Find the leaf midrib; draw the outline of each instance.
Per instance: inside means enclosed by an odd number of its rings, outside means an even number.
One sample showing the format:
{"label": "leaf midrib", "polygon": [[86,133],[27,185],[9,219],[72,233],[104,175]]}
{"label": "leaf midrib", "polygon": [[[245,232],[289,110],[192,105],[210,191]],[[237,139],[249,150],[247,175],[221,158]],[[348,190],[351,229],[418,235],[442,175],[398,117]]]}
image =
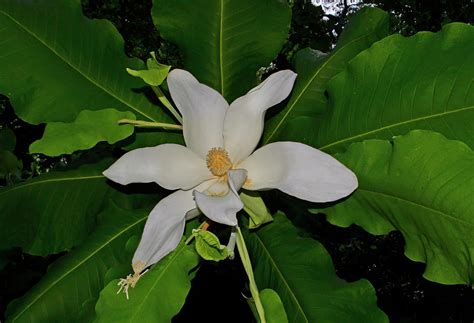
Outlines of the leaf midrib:
{"label": "leaf midrib", "polygon": [[352,141],[357,138],[361,138],[366,136],[372,134],[379,132],[396,127],[409,124],[415,122],[427,120],[434,118],[442,117],[443,116],[452,114],[466,111],[474,109],[474,106],[470,106],[462,108],[456,110],[444,111],[444,112],[426,116],[416,118],[395,123],[388,125],[375,129],[368,131],[349,137],[327,144],[318,148],[321,150],[326,150],[331,147]]}
{"label": "leaf midrib", "polygon": [[75,66],[64,57],[59,54],[54,48],[50,46],[42,39],[32,31],[27,28],[23,25],[17,20],[13,17],[4,11],[0,9],[0,13],[1,13],[12,21],[27,33],[29,34],[40,43],[53,53],[62,61],[69,66],[80,75],[95,86],[109,95],[118,101],[127,106],[138,113],[152,121],[156,122],[158,121],[153,118],[116,95],[98,83],[87,75],[82,72],[79,68]]}
{"label": "leaf midrib", "polygon": [[16,320],[44,295],[47,292],[54,286],[79,267],[83,265],[87,261],[108,245],[114,240],[124,233],[145,220],[149,216],[146,215],[126,227],[97,248],[97,249],[85,258],[70,269],[56,280],[52,282],[48,288],[46,288],[31,302],[16,316],[12,320],[12,322]]}
{"label": "leaf midrib", "polygon": [[55,182],[71,181],[78,180],[85,180],[94,179],[105,178],[105,176],[103,175],[95,175],[91,176],[84,176],[72,177],[56,178],[52,179],[40,180],[33,182],[29,182],[22,184],[13,187],[0,192],[0,196],[20,189],[36,185]]}
{"label": "leaf midrib", "polygon": [[263,249],[265,252],[273,267],[274,268],[286,287],[288,291],[298,308],[300,312],[306,321],[308,323],[309,323],[309,321],[301,305],[289,285],[284,276],[279,269],[276,263],[270,253],[261,239],[258,235],[258,233],[255,233],[255,236]]}
{"label": "leaf midrib", "polygon": [[467,225],[474,228],[474,224],[472,223],[467,222],[447,213],[445,213],[442,211],[434,209],[430,207],[398,196],[366,189],[358,188],[357,191],[360,191],[376,195],[379,195],[389,199],[393,199],[413,205],[427,210],[438,214],[449,219],[459,223],[463,225]]}
{"label": "leaf midrib", "polygon": [[219,0],[220,4],[220,15],[219,36],[219,61],[220,73],[221,93],[222,97],[225,97],[224,84],[224,75],[223,54],[223,23],[224,17],[223,19],[224,13],[224,0]]}
{"label": "leaf midrib", "polygon": [[344,51],[344,49],[363,38],[367,37],[375,32],[371,32],[358,37],[352,40],[344,45],[339,49],[332,53],[327,59],[317,70],[311,78],[304,87],[290,107],[264,142],[264,145],[268,144],[271,139],[276,133],[278,129],[282,126],[283,122],[287,119],[289,114],[294,110],[295,106],[300,100],[303,95],[307,91],[308,87],[312,84],[315,78],[319,75],[326,65],[333,61],[333,58],[336,57],[340,53]]}

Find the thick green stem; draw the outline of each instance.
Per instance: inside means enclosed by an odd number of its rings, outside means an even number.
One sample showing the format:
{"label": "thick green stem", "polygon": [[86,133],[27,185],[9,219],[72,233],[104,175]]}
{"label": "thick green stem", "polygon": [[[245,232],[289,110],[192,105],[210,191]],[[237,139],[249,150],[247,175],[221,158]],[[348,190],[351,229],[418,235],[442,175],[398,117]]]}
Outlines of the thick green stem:
{"label": "thick green stem", "polygon": [[136,127],[145,128],[159,128],[167,130],[181,130],[183,129],[181,125],[169,124],[167,123],[151,122],[139,120],[126,119],[122,119],[117,122],[120,124],[128,124],[132,125]]}
{"label": "thick green stem", "polygon": [[259,296],[259,292],[256,284],[250,259],[246,245],[243,236],[239,227],[236,227],[237,233],[237,246],[240,256],[242,262],[245,270],[248,276],[250,289],[261,323],[266,323],[265,314],[264,309]]}
{"label": "thick green stem", "polygon": [[180,124],[183,124],[183,122],[182,118],[177,111],[173,106],[168,100],[161,90],[158,86],[151,86],[152,90],[153,90],[157,97],[162,103],[172,114],[177,120]]}

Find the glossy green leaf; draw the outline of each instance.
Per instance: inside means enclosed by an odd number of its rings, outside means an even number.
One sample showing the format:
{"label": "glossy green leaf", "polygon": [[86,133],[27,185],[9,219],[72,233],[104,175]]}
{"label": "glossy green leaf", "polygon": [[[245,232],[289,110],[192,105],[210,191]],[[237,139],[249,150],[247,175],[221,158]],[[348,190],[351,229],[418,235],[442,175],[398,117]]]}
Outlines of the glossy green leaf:
{"label": "glossy green leaf", "polygon": [[166,78],[171,67],[172,66],[161,64],[156,60],[155,52],[150,52],[151,57],[147,59],[147,69],[138,70],[134,70],[129,68],[126,69],[129,74],[133,76],[141,78],[146,84],[153,86],[160,86]]}
{"label": "glossy green leaf", "polygon": [[100,294],[96,307],[97,318],[95,322],[170,322],[173,316],[177,314],[183,305],[186,297],[190,289],[190,271],[198,265],[199,258],[193,246],[184,244],[184,239],[173,252],[164,258],[154,266],[144,275],[140,279],[134,288],[129,288],[129,300],[122,294],[117,295],[117,280],[110,282]]}
{"label": "glossy green leaf", "polygon": [[218,91],[230,102],[242,95],[257,83],[256,73],[259,68],[266,66],[275,58],[288,35],[291,18],[291,11],[286,1],[272,0],[261,1],[247,0],[177,0],[173,1],[155,0],[152,12],[154,21],[161,35],[166,39],[178,45],[183,55],[185,69],[189,71],[200,81],[210,86]]}
{"label": "glossy green leaf", "polygon": [[286,106],[267,122],[264,135],[264,143],[285,139],[306,142],[310,141],[311,135],[308,131],[292,131],[293,127],[301,129],[301,123],[313,130],[315,123],[327,109],[327,100],[324,93],[329,80],[344,69],[352,58],[369,47],[375,42],[387,36],[389,32],[389,15],[381,9],[366,7],[355,13],[350,19],[340,37],[334,50],[328,55],[319,51],[308,48],[298,52],[295,58],[295,69],[298,75],[290,100]]}
{"label": "glossy green leaf", "polygon": [[348,283],[337,277],[329,255],[322,245],[313,239],[298,237],[296,229],[282,213],[277,213],[274,217],[274,222],[246,235],[246,241],[251,257],[257,283],[260,289],[271,288],[277,292],[283,303],[290,323],[318,322],[322,323],[331,322],[361,322],[365,323],[388,322],[388,319],[382,311],[377,308],[375,292],[370,283],[364,280]]}
{"label": "glossy green leaf", "polygon": [[[352,60],[347,69],[332,79],[328,86],[330,101],[330,108],[324,117],[319,131],[314,132],[313,145],[329,152],[343,151],[350,143],[370,139],[390,139],[395,135],[405,134],[412,129],[423,129],[437,131],[449,138],[463,141],[474,148],[474,92],[472,88],[474,69],[471,57],[474,50],[474,26],[458,23],[447,24],[439,33],[421,32],[411,37],[405,38],[399,35],[393,35],[378,42]],[[293,131],[302,131],[296,127]]]}
{"label": "glossy green leaf", "polygon": [[4,150],[12,152],[15,148],[16,143],[16,139],[15,135],[12,130],[9,129],[9,128],[5,128],[0,130],[0,151]]}
{"label": "glossy green leaf", "polygon": [[474,282],[474,199],[472,195],[474,191],[474,152],[467,146],[459,141],[449,140],[440,134],[427,131],[418,130],[396,138],[392,142],[379,140],[369,140],[351,145],[345,153],[337,155],[337,158],[354,170],[360,181],[359,189],[347,200],[323,211],[328,214],[329,221],[340,226],[347,226],[353,223],[359,224],[371,233],[380,234],[396,229],[401,231],[406,241],[405,254],[413,261],[426,262],[424,277],[433,281],[446,284],[459,284]]}
{"label": "glossy green leaf", "polygon": [[8,322],[86,322],[82,319],[90,312],[94,313],[94,307],[100,292],[107,283],[113,279],[126,276],[131,269],[130,261],[138,240],[133,238],[141,235],[141,230],[148,215],[148,210],[136,211],[126,211],[110,203],[107,208],[100,214],[101,224],[88,238],[82,245],[57,261],[50,267],[46,275],[26,295],[10,304],[6,314]]}
{"label": "glossy green leaf", "polygon": [[132,125],[119,125],[118,121],[122,119],[127,119],[136,120],[135,115],[130,112],[123,112],[112,109],[105,109],[94,111],[85,110],[81,111],[75,120],[69,123],[57,122],[48,123],[42,139],[36,141],[31,144],[29,149],[31,153],[41,153],[50,156],[58,156],[62,154],[70,154],[76,151],[89,149],[95,146],[99,142],[104,141],[113,144],[132,135],[134,128]]}
{"label": "glossy green leaf", "polygon": [[209,231],[200,230],[196,233],[195,240],[195,247],[197,252],[203,259],[207,260],[218,261],[226,259],[229,255],[228,250],[223,246],[221,244],[217,236]]}
{"label": "glossy green leaf", "polygon": [[254,229],[266,223],[273,221],[273,219],[266,206],[263,200],[260,196],[258,192],[254,191],[243,191],[238,194],[244,205],[244,211],[250,216],[249,227],[250,229]]}
{"label": "glossy green leaf", "polygon": [[[9,97],[17,115],[22,119],[33,124],[52,122],[72,122],[82,110],[98,110],[110,108],[134,113],[138,119],[160,122],[173,122],[162,109],[151,103],[142,91],[143,83],[138,79],[129,76],[125,71],[126,67],[141,69],[144,65],[137,59],[126,58],[123,49],[123,40],[110,22],[103,20],[91,20],[83,16],[79,0],[33,0],[29,1],[3,0],[0,3],[0,37],[1,41],[0,60],[0,92]],[[137,137],[145,137],[155,143],[160,143],[167,139],[175,141],[182,137],[179,133],[157,132],[152,136],[141,133]]]}
{"label": "glossy green leaf", "polygon": [[0,237],[0,249],[15,246],[21,247],[28,253],[35,255],[45,255],[62,251],[70,248],[81,242],[94,227],[96,216],[103,206],[106,196],[112,188],[107,184],[102,172],[111,162],[105,161],[100,163],[85,165],[75,170],[61,171],[55,171],[15,185],[0,189]]}
{"label": "glossy green leaf", "polygon": [[267,323],[287,323],[288,319],[282,302],[278,294],[273,290],[268,288],[260,291],[260,298],[262,303],[265,310],[265,318]]}

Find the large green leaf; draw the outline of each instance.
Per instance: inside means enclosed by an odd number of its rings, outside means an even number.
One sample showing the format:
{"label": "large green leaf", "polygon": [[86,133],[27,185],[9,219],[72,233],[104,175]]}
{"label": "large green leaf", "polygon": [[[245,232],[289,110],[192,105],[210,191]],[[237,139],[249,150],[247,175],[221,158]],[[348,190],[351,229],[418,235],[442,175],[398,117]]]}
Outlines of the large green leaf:
{"label": "large green leaf", "polygon": [[0,249],[15,246],[21,247],[28,253],[36,255],[45,255],[62,251],[76,245],[83,240],[94,227],[96,216],[103,206],[105,198],[112,189],[106,182],[105,178],[101,173],[111,162],[107,160],[99,163],[84,165],[75,170],[63,171],[55,171],[16,185],[9,186],[0,190],[0,237]]}
{"label": "large green leaf", "polygon": [[164,38],[177,44],[183,54],[185,68],[193,74],[202,82],[219,91],[227,100],[231,101],[243,94],[255,84],[257,80],[256,73],[259,68],[267,65],[276,57],[288,34],[291,17],[291,11],[286,1],[272,0],[195,0],[191,1],[185,0],[168,1],[164,0],[155,0],[152,12],[155,24]]}
{"label": "large green leaf", "polygon": [[97,318],[95,322],[161,322],[166,323],[170,322],[173,316],[177,314],[183,305],[191,286],[190,281],[190,271],[198,265],[199,261],[199,257],[195,250],[193,245],[185,245],[184,238],[177,249],[159,262],[140,279],[135,287],[129,290],[129,294],[130,298],[127,300],[124,294],[117,295],[117,280],[110,282],[100,294],[96,307]]}
{"label": "large green leaf", "polygon": [[101,141],[106,141],[111,144],[115,143],[132,135],[134,130],[132,125],[121,125],[117,122],[122,119],[135,119],[135,115],[130,112],[123,112],[112,109],[105,109],[96,111],[82,110],[74,121],[70,123],[56,122],[52,122],[47,125],[42,139],[36,141],[31,144],[29,149],[31,153],[41,153],[50,156],[58,156],[62,154],[70,154],[78,150],[85,150],[91,148]]}
{"label": "large green leaf", "polygon": [[265,129],[264,138],[265,143],[282,139],[291,140],[305,141],[307,134],[296,131],[287,131],[287,127],[292,128],[291,124],[295,124],[298,128],[301,124],[312,125],[326,110],[327,100],[324,94],[327,82],[346,67],[349,61],[359,53],[369,47],[375,42],[387,36],[389,32],[389,15],[381,9],[367,7],[360,10],[351,17],[339,39],[337,45],[330,55],[308,48],[298,52],[295,59],[295,69],[298,75],[290,100],[286,106],[267,122]]}
{"label": "large green leaf", "polygon": [[[471,58],[474,48],[474,27],[467,24],[455,23],[444,26],[442,31],[435,33],[421,32],[407,39],[397,34],[378,42],[352,60],[347,69],[332,79],[328,86],[330,101],[330,108],[313,140],[313,145],[329,152],[341,151],[353,142],[369,139],[389,139],[396,135],[404,134],[413,129],[433,130],[442,133],[451,139],[461,140],[474,148],[474,92],[472,88],[474,77],[474,65]],[[302,131],[296,127],[293,131]]]}
{"label": "large green leaf", "polygon": [[290,323],[317,322],[323,323],[358,322],[388,322],[387,318],[383,312],[377,308],[375,292],[369,281],[361,280],[351,283],[347,283],[336,276],[330,257],[322,245],[313,239],[298,237],[295,226],[281,213],[277,213],[274,222],[251,233],[246,235],[246,241],[251,257],[257,283],[259,289],[271,288],[277,292],[283,302]]}
{"label": "large green leaf", "polygon": [[110,203],[100,216],[102,223],[83,245],[60,259],[51,266],[45,276],[26,295],[10,304],[6,314],[8,322],[84,322],[82,313],[94,312],[94,306],[101,290],[108,282],[118,277],[123,277],[128,274],[131,269],[130,260],[142,228],[148,215],[148,211],[126,211]]}
{"label": "large green leaf", "polygon": [[[18,116],[24,120],[35,124],[49,122],[71,122],[81,110],[96,110],[108,108],[132,112],[140,119],[151,121],[172,122],[162,109],[152,104],[142,92],[143,82],[125,73],[126,66],[139,70],[144,66],[140,60],[127,58],[123,51],[123,40],[109,21],[90,20],[83,16],[79,0],[33,0],[29,1],[3,0],[0,3],[0,37],[1,41],[0,64],[0,92],[8,95]],[[162,142],[164,138],[178,140],[181,135],[174,133],[164,133],[149,137],[156,143]]]}
{"label": "large green leaf", "polygon": [[349,198],[343,202],[322,211],[328,215],[328,220],[336,225],[345,226],[357,223],[373,234],[383,234],[395,229],[401,230],[406,242],[405,253],[412,260],[427,263],[424,276],[428,279],[441,283],[450,284],[474,283],[474,152],[467,146],[459,141],[449,140],[440,134],[422,130],[418,130],[396,138],[392,142],[379,140],[369,140],[351,145],[347,152],[335,156],[355,171],[360,183],[358,190]]}

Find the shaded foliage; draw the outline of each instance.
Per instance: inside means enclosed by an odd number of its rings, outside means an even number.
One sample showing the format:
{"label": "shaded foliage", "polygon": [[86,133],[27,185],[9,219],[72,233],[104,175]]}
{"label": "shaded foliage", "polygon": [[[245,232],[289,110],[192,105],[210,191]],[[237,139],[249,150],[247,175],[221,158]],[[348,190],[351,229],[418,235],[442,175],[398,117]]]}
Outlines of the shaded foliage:
{"label": "shaded foliage", "polygon": [[[321,217],[307,215],[305,226],[311,229],[311,236],[322,242],[332,256],[338,275],[349,281],[365,278],[369,279],[376,289],[380,307],[390,316],[392,322],[468,322],[473,320],[474,299],[471,288],[463,286],[445,286],[429,282],[420,277],[425,265],[410,262],[403,254],[404,240],[399,233],[392,233],[385,236],[373,236],[355,226],[345,229],[330,225]],[[82,0],[84,12],[90,18],[105,18],[113,22],[125,39],[125,50],[127,55],[145,59],[150,51],[157,51],[160,61],[177,67],[181,66],[182,58],[174,45],[163,40],[154,26],[150,16],[151,0]],[[470,1],[454,0],[422,1],[410,0],[398,1],[381,0],[377,1],[365,1],[365,4],[375,4],[394,15],[392,29],[407,36],[422,30],[438,31],[442,25],[451,21],[474,23],[474,4]],[[293,4],[293,14],[290,37],[275,62],[276,69],[288,68],[294,52],[307,46],[327,52],[331,49],[342,30],[349,14],[357,8],[348,8],[338,17],[326,16],[321,9],[313,6],[309,0],[295,0]],[[211,295],[231,293],[231,299],[219,299],[222,306],[239,304],[234,321],[249,321],[251,316],[240,294],[243,289],[243,282],[235,277],[243,277],[238,259],[231,264],[217,267],[212,264],[206,264],[197,275],[183,312],[175,318],[176,322],[183,322],[206,310],[203,293]],[[68,164],[69,158],[48,158],[28,154],[28,146],[42,135],[43,126],[32,126],[18,119],[6,99],[0,97],[0,128],[6,127],[13,130],[18,138],[15,153],[24,163],[23,179],[46,172],[58,165]],[[46,268],[56,257],[31,257],[16,250],[9,253],[6,258],[7,264],[0,273],[1,288],[0,309],[2,313],[7,303],[29,289],[45,272]],[[0,186],[8,184],[0,179]],[[300,203],[290,199],[289,204]]]}

